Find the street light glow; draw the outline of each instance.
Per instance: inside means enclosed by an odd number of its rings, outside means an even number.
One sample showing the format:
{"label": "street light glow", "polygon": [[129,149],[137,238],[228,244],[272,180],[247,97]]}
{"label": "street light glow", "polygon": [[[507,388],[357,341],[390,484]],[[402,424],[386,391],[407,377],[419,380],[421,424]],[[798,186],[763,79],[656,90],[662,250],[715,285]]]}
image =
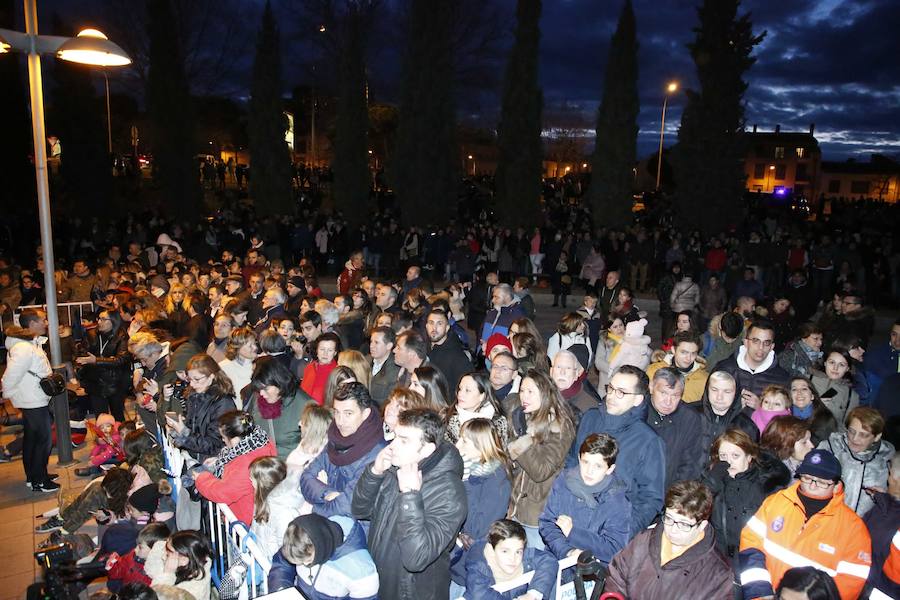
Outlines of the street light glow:
{"label": "street light glow", "polygon": [[677,82],[672,82],[667,85],[667,90],[669,93],[673,93],[678,90],[678,86]]}
{"label": "street light glow", "polygon": [[58,49],[57,56],[61,59],[76,63],[107,67],[108,66],[122,66],[131,64],[131,60],[121,47],[111,41],[101,32],[95,29],[87,29],[80,31],[77,37],[66,40]]}
{"label": "street light glow", "polygon": [[473,158],[473,155],[469,154],[467,158],[470,160],[474,159]]}
{"label": "street light glow", "polygon": [[10,44],[7,43],[6,40],[1,37],[0,38],[0,54],[8,52],[10,48]]}
{"label": "street light glow", "polygon": [[325,24],[321,24],[319,28],[319,32],[322,33],[326,32],[326,28]]}

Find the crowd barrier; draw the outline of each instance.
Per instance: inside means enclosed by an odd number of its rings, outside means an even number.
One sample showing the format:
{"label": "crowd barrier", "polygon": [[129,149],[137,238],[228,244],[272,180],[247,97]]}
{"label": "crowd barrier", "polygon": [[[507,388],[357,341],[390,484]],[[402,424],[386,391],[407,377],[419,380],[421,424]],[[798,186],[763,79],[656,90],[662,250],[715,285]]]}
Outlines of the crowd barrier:
{"label": "crowd barrier", "polygon": [[[227,505],[209,502],[206,516],[210,541],[214,554],[213,559],[212,580],[218,584],[239,557],[247,566],[246,576],[240,590],[239,600],[251,600],[268,593],[267,580],[271,564],[271,557],[266,556],[246,524],[238,520]],[[180,475],[185,461],[182,451],[172,445],[165,435],[158,435],[164,454],[166,469],[172,475],[173,499],[182,491]],[[557,572],[555,600],[575,600],[575,588],[573,580],[562,584],[563,573],[575,566],[578,557],[572,556],[559,561],[559,568]],[[497,592],[503,593],[529,583],[533,576],[533,572],[527,572],[515,580],[493,586]],[[590,594],[593,582],[585,582],[586,593]]]}
{"label": "crowd barrier", "polygon": [[[77,322],[79,325],[84,312],[92,312],[94,309],[94,303],[89,302],[69,302],[57,304],[57,311],[60,325],[72,326],[73,322],[73,316],[77,311]],[[46,311],[46,304],[36,304],[34,305],[22,305],[17,308],[12,318],[14,324],[18,325],[18,314],[25,309],[38,309]],[[11,323],[0,321],[0,327],[4,328]]]}

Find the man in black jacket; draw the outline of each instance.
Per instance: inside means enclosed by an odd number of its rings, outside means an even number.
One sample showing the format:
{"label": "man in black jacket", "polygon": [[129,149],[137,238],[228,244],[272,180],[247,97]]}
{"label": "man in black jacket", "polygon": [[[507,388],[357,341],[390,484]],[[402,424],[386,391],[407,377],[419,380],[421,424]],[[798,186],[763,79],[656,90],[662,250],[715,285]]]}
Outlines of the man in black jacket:
{"label": "man in black jacket", "polygon": [[680,402],[684,391],[684,376],[674,367],[665,367],[656,371],[651,382],[651,405],[648,411],[647,422],[665,442],[667,456],[665,484],[667,488],[675,481],[696,479],[700,474],[700,458],[704,450],[700,445],[701,423],[698,413]]}
{"label": "man in black jacket", "polygon": [[734,428],[742,430],[755,442],[759,442],[760,432],[751,418],[752,409],[743,407],[735,392],[735,380],[731,375],[723,371],[717,371],[709,376],[706,392],[701,400],[692,406],[697,409],[701,419],[701,426],[700,445],[703,452],[699,458],[699,469],[703,469],[709,464],[709,457],[707,453],[716,438],[728,429]]}
{"label": "man in black jacket", "polygon": [[353,518],[371,521],[368,537],[369,548],[378,570],[380,581],[379,597],[401,600],[446,600],[449,596],[449,566],[450,550],[467,514],[466,493],[462,483],[463,462],[455,447],[444,441],[444,429],[441,417],[428,409],[412,409],[400,413],[395,438],[363,472],[356,486],[352,502]]}
{"label": "man in black jacket", "polygon": [[433,309],[427,314],[425,326],[430,345],[428,356],[429,360],[446,376],[451,395],[455,396],[455,391],[461,377],[473,369],[472,364],[463,347],[458,336],[451,332],[449,320],[445,312],[439,309]]}
{"label": "man in black jacket", "polygon": [[743,405],[755,409],[759,407],[761,393],[768,385],[779,385],[787,387],[790,380],[789,374],[776,362],[774,349],[775,333],[771,320],[763,319],[755,319],[747,328],[743,344],[736,353],[716,364],[712,371],[725,371],[734,377],[736,386],[736,395],[740,398]]}

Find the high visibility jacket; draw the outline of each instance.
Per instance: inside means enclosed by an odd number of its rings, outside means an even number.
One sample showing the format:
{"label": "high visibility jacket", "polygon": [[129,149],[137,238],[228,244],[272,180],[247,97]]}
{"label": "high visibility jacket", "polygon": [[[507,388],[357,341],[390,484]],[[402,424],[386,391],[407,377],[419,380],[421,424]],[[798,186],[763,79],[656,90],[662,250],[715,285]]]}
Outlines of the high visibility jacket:
{"label": "high visibility jacket", "polygon": [[882,582],[874,588],[869,596],[870,600],[889,600],[897,597],[892,595],[900,585],[900,530],[898,530],[893,537],[889,555],[883,566],[882,573]]}
{"label": "high visibility jacket", "polygon": [[843,600],[854,600],[859,597],[868,576],[871,563],[871,538],[862,520],[844,504],[843,484],[836,485],[834,496],[826,506],[807,521],[803,504],[798,497],[798,482],[768,497],[743,529],[741,536],[739,561],[740,581],[745,598],[757,598],[772,595],[786,571],[794,567],[811,566],[827,573],[834,579]]}

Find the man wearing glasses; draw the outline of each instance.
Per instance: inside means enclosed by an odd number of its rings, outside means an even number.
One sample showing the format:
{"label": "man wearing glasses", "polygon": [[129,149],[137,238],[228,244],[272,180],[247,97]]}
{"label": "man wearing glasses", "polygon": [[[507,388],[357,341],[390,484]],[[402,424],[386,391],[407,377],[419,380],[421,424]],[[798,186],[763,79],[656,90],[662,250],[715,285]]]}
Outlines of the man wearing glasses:
{"label": "man wearing glasses", "polygon": [[865,525],[852,509],[845,505],[840,462],[827,450],[818,449],[809,452],[797,470],[798,482],[768,497],[743,529],[741,537],[739,563],[740,581],[745,598],[771,598],[785,572],[793,567],[812,566],[829,574],[834,579],[843,600],[858,598],[866,582],[871,564],[871,540]]}
{"label": "man wearing glasses", "polygon": [[759,408],[761,391],[770,385],[789,386],[790,375],[778,364],[774,350],[775,334],[773,324],[768,319],[755,319],[747,329],[743,343],[733,355],[719,362],[710,372],[724,371],[733,376],[736,383],[736,394],[741,400],[744,407]]}
{"label": "man wearing glasses", "polygon": [[616,467],[617,476],[629,487],[626,494],[632,505],[632,534],[636,534],[648,526],[656,517],[663,504],[665,488],[666,459],[664,442],[645,421],[647,413],[645,398],[649,395],[649,379],[644,371],[632,365],[623,365],[614,371],[605,390],[606,396],[599,406],[584,413],[579,424],[577,435],[566,464],[568,468],[578,466],[578,450],[585,439],[592,433],[604,433],[614,437],[619,445],[619,451]]}
{"label": "man wearing glasses", "polygon": [[863,347],[868,347],[874,328],[875,320],[875,312],[873,308],[865,305],[865,300],[861,293],[851,289],[842,295],[840,313],[827,328],[824,335],[826,348],[830,347],[831,343],[838,339],[844,339],[859,338]]}
{"label": "man wearing glasses", "polygon": [[679,481],[670,487],[666,495],[662,523],[651,529],[647,529],[638,534],[610,563],[605,592],[615,592],[627,598],[646,600],[667,600],[675,598],[729,599],[733,597],[733,570],[716,548],[714,533],[708,522],[713,507],[713,496],[707,487],[696,481]]}

